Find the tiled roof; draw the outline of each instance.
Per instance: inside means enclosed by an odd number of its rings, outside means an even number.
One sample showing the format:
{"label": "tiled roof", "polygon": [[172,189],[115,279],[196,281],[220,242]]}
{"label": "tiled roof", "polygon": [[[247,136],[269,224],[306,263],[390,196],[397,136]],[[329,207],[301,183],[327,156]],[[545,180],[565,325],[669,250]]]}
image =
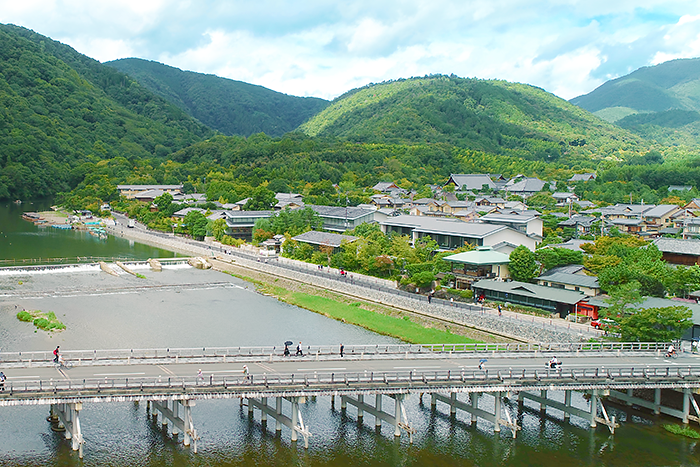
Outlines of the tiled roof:
{"label": "tiled roof", "polygon": [[495,185],[489,175],[485,174],[452,174],[449,179],[455,182],[458,190],[463,190],[466,185],[466,190],[482,190],[483,185],[487,185],[490,189],[494,189]]}
{"label": "tiled roof", "polygon": [[344,242],[353,242],[359,239],[360,237],[315,231],[309,231],[302,234],[292,237],[292,239],[300,242],[319,245],[327,245],[338,248]]}
{"label": "tiled roof", "polygon": [[692,255],[700,256],[700,240],[690,239],[657,238],[653,242],[661,252],[670,253]]}
{"label": "tiled roof", "polygon": [[518,296],[523,296],[542,299],[560,303],[573,305],[587,298],[582,292],[550,287],[515,281],[506,282],[488,279],[476,282],[472,286],[473,289],[482,289],[502,292]]}

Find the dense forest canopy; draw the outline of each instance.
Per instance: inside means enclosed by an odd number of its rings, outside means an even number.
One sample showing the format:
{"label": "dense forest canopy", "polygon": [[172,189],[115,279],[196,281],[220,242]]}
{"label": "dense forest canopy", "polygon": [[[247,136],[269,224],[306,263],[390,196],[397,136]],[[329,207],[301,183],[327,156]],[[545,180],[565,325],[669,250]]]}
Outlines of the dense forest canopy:
{"label": "dense forest canopy", "polygon": [[162,157],[211,135],[211,131],[188,116],[181,110],[149,92],[125,75],[79,54],[66,46],[22,28],[0,25],[0,164],[0,198],[31,198],[50,195],[58,191],[71,189],[82,180],[81,164],[119,156],[134,158]]}
{"label": "dense forest canopy", "polygon": [[263,87],[210,75],[185,71],[159,63],[135,58],[130,58],[106,62],[105,64],[131,76],[146,88],[173,103],[204,124],[227,135],[249,136],[253,134],[263,132],[271,136],[280,136],[295,129],[306,120],[326,107],[330,102],[319,98],[290,96]]}

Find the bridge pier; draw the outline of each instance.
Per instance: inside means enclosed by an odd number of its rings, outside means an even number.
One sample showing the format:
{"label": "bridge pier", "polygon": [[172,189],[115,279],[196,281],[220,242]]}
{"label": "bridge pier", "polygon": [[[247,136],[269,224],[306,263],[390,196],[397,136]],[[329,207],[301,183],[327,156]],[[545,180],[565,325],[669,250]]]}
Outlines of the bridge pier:
{"label": "bridge pier", "polygon": [[[590,427],[594,428],[600,423],[606,425],[613,434],[616,427],[620,425],[616,423],[615,417],[609,418],[600,394],[596,388],[590,391],[591,398],[590,403],[590,412],[571,406],[571,391],[566,390],[564,403],[549,398],[546,390],[540,391],[540,396],[524,391],[519,391],[519,403],[522,404],[526,398],[540,404],[540,412],[542,416],[546,415],[546,410],[547,406],[555,408],[564,412],[564,418],[568,419],[570,415],[574,415],[589,421]],[[599,408],[603,417],[598,416]]]}
{"label": "bridge pier", "polygon": [[[431,407],[435,408],[436,404],[432,403],[439,401],[444,403],[450,405],[450,413],[455,415],[457,408],[471,414],[472,424],[480,417],[494,424],[494,432],[499,433],[502,426],[511,429],[513,437],[515,439],[517,431],[522,428],[514,423],[507,408],[502,408],[501,402],[504,396],[503,392],[494,393],[494,413],[492,414],[478,407],[478,399],[482,393],[469,393],[470,401],[469,405],[465,402],[458,400],[456,392],[452,392],[449,397],[436,393],[431,393]],[[503,413],[506,419],[502,418]]]}
{"label": "bridge pier", "polygon": [[[291,442],[298,442],[298,434],[302,435],[304,439],[304,447],[308,449],[308,441],[311,434],[305,425],[298,405],[305,403],[305,397],[288,397],[282,398],[278,397],[274,408],[268,404],[267,398],[247,398],[249,410],[249,416],[253,416],[255,407],[261,411],[261,421],[267,421],[268,415],[276,420],[276,431],[281,431],[282,425],[287,426],[291,431]],[[288,400],[291,404],[291,417],[288,417],[282,413],[282,399]]]}
{"label": "bridge pier", "polygon": [[[624,393],[620,391],[610,390],[610,396],[617,400],[627,403],[629,405],[634,405],[651,410],[655,414],[665,414],[680,419],[682,423],[687,424],[692,421],[700,424],[700,408],[693,395],[692,389],[688,388],[682,389],[683,398],[681,410],[661,405],[661,389],[656,388],[654,392],[654,402],[650,401],[634,396],[632,391],[628,390]],[[693,408],[694,415],[690,413]]]}
{"label": "bridge pier", "polygon": [[395,437],[400,437],[402,429],[408,433],[409,437],[409,442],[413,443],[413,434],[416,430],[410,426],[406,412],[404,402],[408,394],[387,394],[387,396],[393,398],[395,402],[394,415],[389,414],[382,409],[382,394],[376,394],[375,399],[375,407],[365,402],[363,395],[358,395],[356,399],[351,396],[341,396],[341,409],[345,410],[348,403],[356,407],[358,411],[358,421],[362,421],[364,412],[366,412],[375,417],[375,427],[381,426],[382,420],[394,425],[394,433]]}
{"label": "bridge pier", "polygon": [[71,446],[74,451],[78,451],[79,457],[83,459],[83,445],[84,441],[81,429],[79,413],[82,408],[82,403],[61,403],[61,404],[51,404],[51,415],[50,419],[53,420],[55,416],[58,420],[59,426],[65,427],[65,438],[71,441]]}
{"label": "bridge pier", "polygon": [[180,432],[183,434],[183,443],[186,447],[192,445],[194,454],[197,452],[197,442],[198,438],[191,414],[191,408],[195,406],[195,401],[186,399],[184,400],[173,400],[171,405],[167,399],[162,401],[151,401],[153,417],[157,419],[157,413],[161,413],[161,422],[163,426],[167,426],[168,420],[171,424],[171,433],[174,435]]}

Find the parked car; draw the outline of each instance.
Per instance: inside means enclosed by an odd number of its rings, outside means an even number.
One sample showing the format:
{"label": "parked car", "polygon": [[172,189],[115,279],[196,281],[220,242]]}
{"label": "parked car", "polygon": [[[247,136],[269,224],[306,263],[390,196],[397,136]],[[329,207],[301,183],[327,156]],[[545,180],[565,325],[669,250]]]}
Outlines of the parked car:
{"label": "parked car", "polygon": [[595,328],[596,329],[603,329],[615,327],[616,328],[618,327],[618,323],[613,320],[605,318],[601,318],[591,321],[591,326]]}

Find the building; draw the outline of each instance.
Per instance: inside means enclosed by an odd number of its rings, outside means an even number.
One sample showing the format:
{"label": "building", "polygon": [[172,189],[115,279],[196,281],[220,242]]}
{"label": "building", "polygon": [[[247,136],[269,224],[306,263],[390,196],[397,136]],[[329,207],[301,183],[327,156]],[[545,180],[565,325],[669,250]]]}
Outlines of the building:
{"label": "building", "polygon": [[485,188],[489,190],[495,190],[496,186],[490,176],[486,174],[451,174],[445,186],[451,185],[454,186],[456,191],[467,191],[472,190],[479,191]]}
{"label": "building", "polygon": [[370,223],[374,221],[374,216],[375,210],[371,210],[354,207],[344,207],[313,205],[306,205],[316,212],[323,221],[323,229],[328,230],[342,232],[353,229],[358,226],[364,223]]}
{"label": "building", "polygon": [[536,237],[527,234],[504,225],[499,225],[481,222],[465,222],[455,219],[442,219],[424,216],[401,215],[378,222],[385,234],[396,233],[410,236],[414,242],[422,237],[429,236],[437,243],[442,250],[452,250],[468,244],[476,246],[493,246],[503,242],[515,245],[524,245],[533,252],[538,241]]}
{"label": "building", "polygon": [[539,285],[583,292],[586,296],[595,296],[600,295],[601,291],[597,277],[586,275],[584,266],[578,265],[570,265],[553,268],[543,274],[536,279]]}
{"label": "building", "polygon": [[476,297],[482,296],[488,300],[497,301],[521,305],[535,307],[559,314],[564,319],[568,314],[576,312],[578,304],[587,298],[582,292],[549,287],[516,281],[503,281],[491,279],[477,281],[472,286]]}
{"label": "building", "polygon": [[498,225],[503,225],[524,233],[536,239],[538,243],[542,240],[543,228],[543,222],[538,213],[536,215],[529,211],[523,211],[522,213],[512,214],[490,213],[480,217],[479,220],[481,222]]}
{"label": "building", "polygon": [[504,189],[509,193],[521,196],[524,198],[531,196],[543,190],[548,183],[535,177],[525,177],[517,176],[512,179],[505,185]]}
{"label": "building", "polygon": [[159,190],[163,192],[167,192],[173,195],[181,193],[184,185],[117,185],[120,195],[124,196],[128,199],[133,199],[136,194],[152,190]]}
{"label": "building", "polygon": [[258,219],[269,218],[274,214],[274,211],[224,211],[226,224],[227,225],[225,234],[234,238],[241,239],[249,242],[252,241],[252,234],[255,223]]}
{"label": "building", "polygon": [[590,234],[592,230],[594,230],[593,224],[597,221],[597,217],[578,215],[574,215],[570,218],[558,223],[558,226],[565,227],[574,228],[579,235],[585,235]]}
{"label": "building", "polygon": [[399,188],[395,183],[391,182],[380,182],[371,188],[373,189],[373,190],[385,193],[388,193],[392,191],[399,190],[400,190],[400,186]]}
{"label": "building", "polygon": [[[510,261],[509,255],[495,250],[491,247],[488,246],[484,247],[479,247],[474,250],[444,257],[443,260],[451,263],[451,272],[455,277],[455,289],[466,289],[470,288],[473,282],[483,279],[497,278],[504,279],[509,277],[508,265]],[[438,277],[443,276],[445,274],[438,274]]]}
{"label": "building", "polygon": [[338,248],[344,243],[350,243],[358,240],[360,237],[348,235],[343,235],[334,233],[314,231],[308,231],[306,232],[291,238],[295,241],[312,245],[316,248],[324,246],[332,247],[334,250]]}
{"label": "building", "polygon": [[662,253],[662,259],[670,264],[691,266],[692,265],[700,265],[700,240],[692,239],[656,238],[653,242]]}
{"label": "building", "polygon": [[597,176],[596,175],[595,173],[585,173],[583,174],[574,174],[568,181],[573,183],[582,181],[585,182],[592,180],[595,180]]}
{"label": "building", "polygon": [[681,207],[676,205],[666,204],[658,205],[648,210],[644,211],[643,218],[646,224],[646,231],[652,234],[658,234],[662,229],[674,226],[673,225],[673,216],[679,212],[681,212]]}

